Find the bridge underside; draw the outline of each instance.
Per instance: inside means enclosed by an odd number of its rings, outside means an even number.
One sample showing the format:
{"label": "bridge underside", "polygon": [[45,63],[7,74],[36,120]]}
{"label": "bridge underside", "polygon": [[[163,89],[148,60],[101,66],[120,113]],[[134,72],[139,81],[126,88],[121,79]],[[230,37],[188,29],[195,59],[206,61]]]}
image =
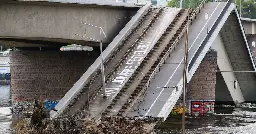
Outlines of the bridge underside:
{"label": "bridge underside", "polygon": [[[123,27],[124,27],[131,18],[137,11],[139,7],[131,6],[126,7],[123,5],[112,5],[80,3],[74,3],[44,2],[30,2],[0,1],[0,42],[4,43],[6,46],[25,47],[32,46],[37,47],[41,45],[52,46],[54,47],[59,44],[69,44],[73,43],[92,46],[94,47],[99,45],[96,40],[102,40],[105,45],[109,44]],[[99,29],[91,26],[83,24],[86,23],[101,27],[104,31],[107,37],[105,38],[102,34],[100,38],[100,34]]]}

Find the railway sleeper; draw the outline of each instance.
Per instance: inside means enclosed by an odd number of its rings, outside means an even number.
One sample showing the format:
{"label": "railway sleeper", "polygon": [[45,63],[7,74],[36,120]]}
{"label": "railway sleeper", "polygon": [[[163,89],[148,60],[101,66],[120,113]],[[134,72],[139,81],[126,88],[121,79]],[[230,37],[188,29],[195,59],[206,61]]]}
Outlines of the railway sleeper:
{"label": "railway sleeper", "polygon": [[112,103],[110,104],[111,108],[116,104],[114,103]]}
{"label": "railway sleeper", "polygon": [[147,83],[149,81],[146,80],[142,80],[141,83]]}
{"label": "railway sleeper", "polygon": [[122,116],[122,113],[118,113],[117,116]]}
{"label": "railway sleeper", "polygon": [[[119,111],[122,116],[122,112],[123,114],[125,111],[125,110],[122,109]],[[125,107],[125,109],[126,109],[126,108]]]}
{"label": "railway sleeper", "polygon": [[[120,92],[123,93],[126,91],[121,89]],[[126,87],[126,89],[127,89],[127,88]]]}
{"label": "railway sleeper", "polygon": [[149,72],[153,72],[154,70],[152,67],[149,71]]}
{"label": "railway sleeper", "polygon": [[109,113],[110,111],[110,109],[106,109],[104,113]]}
{"label": "railway sleeper", "polygon": [[119,98],[123,95],[121,95],[114,97],[117,99],[121,99]]}
{"label": "railway sleeper", "polygon": [[110,105],[106,108],[109,109],[113,108],[112,107],[112,105]]}
{"label": "railway sleeper", "polygon": [[105,116],[108,114],[105,112],[103,112],[102,115]]}
{"label": "railway sleeper", "polygon": [[137,94],[137,93],[134,92],[131,94],[132,98],[133,98],[138,95]]}
{"label": "railway sleeper", "polygon": [[141,89],[143,85],[144,87],[144,84],[142,83],[140,83],[137,88],[137,89]]}
{"label": "railway sleeper", "polygon": [[126,103],[122,106],[130,106],[128,105],[130,104]]}
{"label": "railway sleeper", "polygon": [[143,59],[145,60],[149,60],[151,58],[147,56]]}
{"label": "railway sleeper", "polygon": [[127,109],[127,106],[122,106],[122,109]]}
{"label": "railway sleeper", "polygon": [[130,96],[129,99],[134,99],[134,96]]}
{"label": "railway sleeper", "polygon": [[133,93],[138,93],[140,91],[137,89],[133,91],[135,92]]}
{"label": "railway sleeper", "polygon": [[[136,71],[132,74],[135,75],[136,75],[140,72]],[[141,64],[143,64],[142,62]]]}

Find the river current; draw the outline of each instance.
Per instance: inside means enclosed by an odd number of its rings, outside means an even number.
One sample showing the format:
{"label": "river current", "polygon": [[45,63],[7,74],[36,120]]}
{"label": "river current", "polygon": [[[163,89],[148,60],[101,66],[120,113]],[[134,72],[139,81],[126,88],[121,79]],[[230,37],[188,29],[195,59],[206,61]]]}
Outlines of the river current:
{"label": "river current", "polygon": [[0,88],[0,134],[10,134],[11,132],[10,127],[11,129],[11,123],[12,119],[11,112],[11,103],[10,86],[8,85],[1,85]]}
{"label": "river current", "polygon": [[[256,134],[256,104],[245,103],[240,108],[236,108],[232,106],[226,105],[222,107],[215,110],[220,112],[210,116],[198,117],[186,117],[186,133],[189,134]],[[11,104],[10,86],[6,85],[0,87],[0,134],[10,134],[12,133],[11,129],[12,125]],[[168,117],[166,121],[155,129],[155,133],[160,134],[176,134],[180,133],[181,123],[181,117]]]}

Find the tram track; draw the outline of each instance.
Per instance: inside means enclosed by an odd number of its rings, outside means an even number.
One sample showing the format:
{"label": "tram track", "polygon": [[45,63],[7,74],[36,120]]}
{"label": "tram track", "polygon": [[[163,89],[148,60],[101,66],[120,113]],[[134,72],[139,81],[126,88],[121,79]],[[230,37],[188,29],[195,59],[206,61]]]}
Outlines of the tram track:
{"label": "tram track", "polygon": [[[189,10],[183,10],[181,16],[177,16],[179,17],[176,22],[174,21],[173,25],[171,24],[167,31],[163,36],[163,37],[162,41],[161,38],[159,41],[152,50],[149,54],[147,58],[143,62],[141,69],[142,70],[146,67],[149,59],[155,58],[155,54],[156,56],[158,54],[157,58],[153,64],[151,62],[151,66],[149,70],[146,74],[142,79],[138,86],[136,87],[134,91],[131,95],[126,102],[119,111],[118,114],[120,116],[124,116],[128,113],[127,112],[131,110],[132,106],[136,103],[139,98],[146,90],[149,85],[150,81],[159,70],[160,72],[160,66],[164,63],[168,56],[175,48],[177,44],[179,39],[181,38],[185,31],[186,27],[187,23],[188,25]],[[174,26],[176,26],[178,25],[179,29],[177,29],[177,30],[172,38],[169,42],[164,49],[161,49],[160,45],[163,45],[164,38],[169,34],[171,34],[167,32],[172,32],[169,30],[173,29]],[[181,25],[179,25],[177,24],[181,23]],[[159,51],[162,51],[160,54]]]}
{"label": "tram track", "polygon": [[[193,20],[195,19],[197,15],[204,6],[204,2],[202,2],[199,7],[193,10],[189,9],[185,10],[186,9],[182,9],[180,13],[188,12],[186,16],[185,14],[186,19],[182,18],[182,16],[180,16],[181,19],[179,19],[182,24],[179,28],[175,33],[173,37],[166,46],[157,58],[155,61],[155,58],[157,54],[155,53],[160,51],[160,44],[162,47],[166,35],[170,34],[169,32],[173,27],[174,26],[180,23],[175,23],[175,19],[173,22],[167,29],[167,30],[163,35],[158,41],[155,46],[151,50],[146,58],[145,58],[140,66],[133,75],[130,80],[131,80],[129,84],[127,82],[123,89],[127,89],[120,91],[125,93],[129,92],[131,93],[125,95],[129,98],[124,100],[126,102],[118,106],[122,108],[113,110],[113,106],[117,105],[115,103],[111,105],[105,110],[104,115],[109,116],[117,115],[118,116],[126,116],[128,112],[133,111],[132,108],[135,104],[136,103],[140,103],[142,102],[138,102],[139,98],[144,96],[145,92],[149,86],[150,82],[154,77],[156,73],[160,71],[161,66],[166,60],[170,55],[170,54],[174,49],[175,51],[175,47],[182,36],[183,36],[189,25],[191,25]],[[146,75],[143,76],[138,79],[138,74],[149,67],[148,66],[152,65],[151,66],[149,70],[144,72]],[[138,84],[134,86],[131,83],[137,83],[133,81],[137,81]],[[121,98],[122,94],[121,94],[117,97]],[[151,60],[154,59],[154,64],[153,62],[153,65]],[[176,16],[176,20],[179,18],[179,14],[177,18]],[[129,87],[130,89],[132,91],[129,91]],[[150,63],[152,64],[147,64]]]}
{"label": "tram track", "polygon": [[[150,9],[153,10],[151,15],[150,13],[149,18],[146,22],[144,27],[146,26],[142,32],[138,30],[136,31],[135,35],[139,35],[139,36],[136,40],[132,39],[126,43],[123,44],[123,46],[128,46],[126,45],[132,43],[132,45],[130,47],[126,52],[125,50],[125,53],[115,66],[114,69],[112,69],[108,67],[106,68],[111,69],[111,73],[108,74],[106,78],[106,83],[108,83],[116,72],[118,72],[118,70],[122,64],[123,64],[125,59],[128,57],[138,44],[143,38],[149,29],[154,23],[161,14],[163,10],[163,8],[158,8],[160,9]],[[102,85],[101,85],[96,88],[97,89],[103,88],[102,87]],[[95,99],[96,95],[95,95],[93,99],[89,101],[93,101]],[[99,95],[100,91],[100,90],[97,90]],[[140,33],[142,34],[137,34]],[[133,42],[134,41],[134,43],[131,42]],[[151,18],[152,17],[154,18]],[[150,22],[147,22],[148,21]]]}
{"label": "tram track", "polygon": [[187,22],[188,12],[190,10],[181,9],[179,13],[178,13],[173,21],[166,30],[166,31],[161,37],[148,54],[144,59],[140,65],[133,74],[129,80],[124,86],[104,112],[103,115],[106,116],[122,115],[125,111],[129,110],[129,107],[133,105],[136,101],[136,96],[139,97],[143,90],[142,90],[145,85],[147,82],[150,75],[158,64],[164,53],[166,53],[168,49],[172,46],[174,41],[182,31],[182,30],[185,26]]}
{"label": "tram track", "polygon": [[[112,76],[116,73],[119,67],[122,63],[125,58],[125,57],[129,56],[129,54],[143,37],[147,32],[148,30],[155,21],[159,15],[160,15],[163,10],[162,8],[150,8],[147,13],[143,16],[141,20],[137,26],[126,39],[121,44],[116,51],[112,53],[112,54],[104,64],[105,68],[106,80],[106,84],[110,80]],[[102,86],[102,83],[101,83],[97,81],[101,81],[101,71],[99,70],[94,77],[90,79],[90,80],[86,85],[84,89],[79,94],[73,101],[71,104],[71,109],[75,109],[73,110],[75,114],[79,112],[76,111],[86,111],[84,110],[88,108],[90,102],[91,104],[96,97],[96,96],[100,94]],[[85,100],[83,101],[79,103],[79,100]],[[88,90],[92,92],[88,93]],[[88,99],[89,97],[89,102],[88,104]],[[74,110],[76,109],[81,109],[79,110]]]}
{"label": "tram track", "polygon": [[[192,21],[200,11],[200,10],[203,6],[202,4],[201,6],[194,10],[187,10],[188,14],[186,17],[188,19],[183,20],[183,22],[182,24],[176,32],[174,36],[170,41],[168,44],[155,61],[153,65],[152,65],[150,69],[143,78],[140,82],[134,89],[134,90],[130,95],[128,99],[126,100],[125,104],[123,104],[121,108],[116,115],[121,116],[126,116],[129,111],[131,111],[131,109],[134,105],[145,92],[146,90],[149,86],[151,79],[153,79],[156,73],[160,71],[160,68],[163,63],[164,65],[164,63],[169,56],[172,51],[175,50],[175,46],[176,46],[180,38],[182,37],[186,30],[188,26],[189,25],[190,25]],[[141,67],[138,68],[138,72],[144,70],[144,69],[149,61],[150,58],[151,60],[154,56],[155,51],[159,51],[159,45],[161,44],[162,40],[160,39],[158,43],[155,45],[156,47],[152,49],[153,50],[149,53],[148,57],[145,58],[143,62],[145,64],[141,64]],[[174,22],[172,26],[172,23],[168,29],[167,27],[167,32],[162,35],[165,36],[174,24]],[[129,85],[125,86],[127,87],[131,86]],[[136,73],[133,74],[136,75]]]}

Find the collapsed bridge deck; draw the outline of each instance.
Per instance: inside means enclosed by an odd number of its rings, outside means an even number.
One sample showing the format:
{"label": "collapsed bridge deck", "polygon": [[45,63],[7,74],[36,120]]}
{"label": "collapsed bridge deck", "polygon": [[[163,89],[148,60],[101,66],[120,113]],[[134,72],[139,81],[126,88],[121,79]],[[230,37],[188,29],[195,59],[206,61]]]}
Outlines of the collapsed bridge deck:
{"label": "collapsed bridge deck", "polygon": [[[215,39],[217,35],[230,13],[234,9],[234,5],[230,2],[217,2],[200,6],[195,10],[171,8],[153,8],[149,5],[142,7],[103,53],[106,81],[106,91],[102,91],[102,80],[100,68],[101,59],[99,57],[95,62],[62,99],[56,107],[57,112],[51,111],[51,116],[54,117],[65,115],[76,115],[82,117],[99,118],[102,116],[151,116],[166,119],[182,92],[182,76],[184,56],[184,48],[185,40],[184,33],[189,28],[188,48],[189,46],[189,56],[188,81],[191,79],[203,58],[211,46],[210,42]],[[175,87],[175,88],[167,90],[160,87]],[[106,92],[107,98],[102,97]],[[207,12],[207,17],[205,20],[205,12]]]}

